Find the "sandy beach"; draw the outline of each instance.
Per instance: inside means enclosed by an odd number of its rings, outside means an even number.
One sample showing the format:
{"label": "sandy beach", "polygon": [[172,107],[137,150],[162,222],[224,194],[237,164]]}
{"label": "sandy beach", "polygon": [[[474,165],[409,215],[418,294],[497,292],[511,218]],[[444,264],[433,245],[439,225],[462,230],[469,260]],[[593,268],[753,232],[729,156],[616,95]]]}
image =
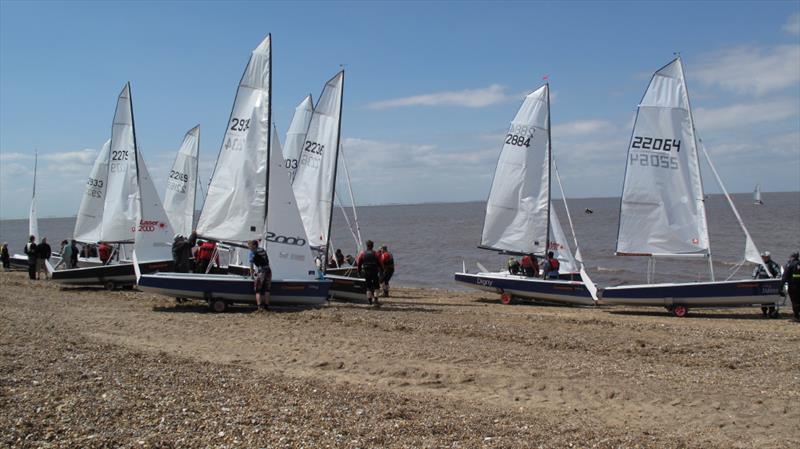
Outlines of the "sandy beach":
{"label": "sandy beach", "polygon": [[281,308],[263,315],[245,307],[226,314],[212,314],[201,302],[177,305],[170,299],[133,291],[63,289],[53,283],[28,281],[24,273],[0,273],[0,445],[13,448],[65,447],[353,447],[798,447],[800,443],[800,325],[789,322],[786,310],[781,320],[762,320],[755,309],[705,310],[679,320],[657,309],[613,308],[592,309],[527,305],[503,306],[490,294],[399,287],[383,308],[376,310],[361,304],[335,302],[320,309]]}

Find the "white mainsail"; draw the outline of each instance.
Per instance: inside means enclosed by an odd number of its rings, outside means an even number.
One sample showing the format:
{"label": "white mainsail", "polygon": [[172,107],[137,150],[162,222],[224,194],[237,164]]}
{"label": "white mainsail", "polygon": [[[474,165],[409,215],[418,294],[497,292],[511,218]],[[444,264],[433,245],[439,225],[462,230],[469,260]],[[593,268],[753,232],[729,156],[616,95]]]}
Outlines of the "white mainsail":
{"label": "white mainsail", "polygon": [[204,237],[221,241],[240,242],[261,238],[265,221],[265,206],[267,182],[267,155],[269,144],[271,113],[271,36],[267,36],[253,51],[238,87],[230,118],[226,126],[226,133],[208,189],[206,199],[198,221],[197,232]]}
{"label": "white mainsail", "polygon": [[78,211],[73,235],[75,240],[86,243],[94,243],[99,242],[104,208],[111,140],[106,141],[96,159],[88,179]]}
{"label": "white mainsail", "polygon": [[639,106],[629,147],[626,173],[624,181],[616,253],[622,255],[666,255],[709,254],[710,250],[695,130],[681,60],[677,58],[654,74]]}
{"label": "white mainsail", "polygon": [[545,85],[527,96],[512,122],[506,134],[487,203],[481,246],[490,249],[544,255],[547,247],[550,186],[550,173],[549,86]]}
{"label": "white mainsail", "polygon": [[285,166],[279,139],[274,127],[271,142],[272,148],[270,162],[268,213],[265,240],[266,249],[271,262],[274,277],[281,279],[315,279],[315,265],[303,226],[290,181],[285,174]]}
{"label": "white mainsail", "polygon": [[138,212],[137,196],[138,192],[136,166],[136,144],[133,117],[130,83],[127,83],[119,96],[112,128],[106,194],[100,235],[98,241],[117,242],[133,241]]}
{"label": "white mainsail", "polygon": [[31,202],[29,212],[29,236],[33,236],[39,239],[38,222],[38,218],[36,196],[36,181],[38,165],[38,152],[36,152],[35,157],[34,172],[33,185]]}
{"label": "white mainsail", "polygon": [[298,206],[310,245],[316,248],[325,247],[328,243],[335,185],[336,167],[340,136],[342,102],[344,79],[344,70],[340,72],[327,82],[315,108],[301,152],[293,187]]}
{"label": "white mainsail", "polygon": [[197,189],[199,141],[199,124],[186,133],[169,175],[163,206],[174,231],[188,237],[192,233]]}
{"label": "white mainsail", "polygon": [[139,193],[138,198],[139,218],[135,231],[135,250],[136,263],[167,260],[172,260],[171,248],[173,239],[173,229],[167,216],[141,153],[136,152]]}
{"label": "white mainsail", "polygon": [[755,203],[759,204],[763,204],[760,186],[760,184],[756,184],[753,194],[753,198]]}
{"label": "white mainsail", "polygon": [[314,111],[313,100],[310,94],[297,106],[286,136],[286,143],[282,151],[285,167],[289,171],[290,179],[293,180],[297,170],[300,156],[306,136]]}

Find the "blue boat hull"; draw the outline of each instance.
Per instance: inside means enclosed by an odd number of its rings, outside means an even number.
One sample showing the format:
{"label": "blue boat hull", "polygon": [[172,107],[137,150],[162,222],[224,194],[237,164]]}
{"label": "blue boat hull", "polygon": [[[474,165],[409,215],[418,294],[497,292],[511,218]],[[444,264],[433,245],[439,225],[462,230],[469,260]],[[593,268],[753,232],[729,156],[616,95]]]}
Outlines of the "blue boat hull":
{"label": "blue boat hull", "polygon": [[594,305],[594,301],[589,291],[581,281],[557,280],[549,280],[497,273],[455,273],[454,277],[456,282],[462,283],[479,290],[501,294],[508,294],[514,297],[531,300],[561,304],[584,305]]}
{"label": "blue boat hull", "polygon": [[602,290],[600,302],[606,304],[646,306],[660,306],[669,307],[673,305],[682,305],[695,307],[773,305],[783,301],[778,294],[781,284],[780,279],[745,280],[710,282],[636,285],[626,285],[606,288]]}
{"label": "blue boat hull", "polygon": [[[204,299],[206,300],[219,299],[232,303],[255,304],[254,283],[250,277],[224,274],[166,273],[142,274],[138,280],[138,289],[144,291],[172,297]],[[272,280],[270,295],[270,304],[297,305],[321,305],[327,303],[331,282],[327,280],[281,280]]]}

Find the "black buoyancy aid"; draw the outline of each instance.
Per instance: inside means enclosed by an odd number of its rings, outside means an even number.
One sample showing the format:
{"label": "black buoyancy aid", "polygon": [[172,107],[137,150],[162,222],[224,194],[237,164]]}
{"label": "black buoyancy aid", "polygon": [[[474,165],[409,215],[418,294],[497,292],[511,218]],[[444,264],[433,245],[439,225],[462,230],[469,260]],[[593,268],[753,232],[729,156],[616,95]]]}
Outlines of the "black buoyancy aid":
{"label": "black buoyancy aid", "polygon": [[259,247],[253,251],[252,264],[260,268],[265,268],[269,267],[269,259],[267,253],[264,249]]}
{"label": "black buoyancy aid", "polygon": [[374,251],[368,250],[364,252],[360,265],[363,270],[369,272],[378,272],[379,264],[377,256]]}

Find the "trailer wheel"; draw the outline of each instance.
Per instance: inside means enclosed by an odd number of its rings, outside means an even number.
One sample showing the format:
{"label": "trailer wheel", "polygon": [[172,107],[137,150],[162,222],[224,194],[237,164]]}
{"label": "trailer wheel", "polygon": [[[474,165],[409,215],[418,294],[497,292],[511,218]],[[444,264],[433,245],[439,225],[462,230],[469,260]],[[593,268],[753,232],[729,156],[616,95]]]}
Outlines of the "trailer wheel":
{"label": "trailer wheel", "polygon": [[675,316],[680,318],[685,317],[688,313],[688,307],[684,305],[674,305],[672,312]]}
{"label": "trailer wheel", "polygon": [[224,300],[220,299],[214,299],[209,302],[209,305],[212,311],[216,313],[221,313],[225,312],[227,308],[227,304]]}
{"label": "trailer wheel", "polygon": [[510,305],[514,302],[514,298],[511,294],[507,293],[503,293],[500,299],[502,304],[506,305]]}
{"label": "trailer wheel", "polygon": [[111,291],[115,290],[117,286],[115,282],[113,281],[107,281],[106,283],[105,281],[104,287],[106,290]]}

